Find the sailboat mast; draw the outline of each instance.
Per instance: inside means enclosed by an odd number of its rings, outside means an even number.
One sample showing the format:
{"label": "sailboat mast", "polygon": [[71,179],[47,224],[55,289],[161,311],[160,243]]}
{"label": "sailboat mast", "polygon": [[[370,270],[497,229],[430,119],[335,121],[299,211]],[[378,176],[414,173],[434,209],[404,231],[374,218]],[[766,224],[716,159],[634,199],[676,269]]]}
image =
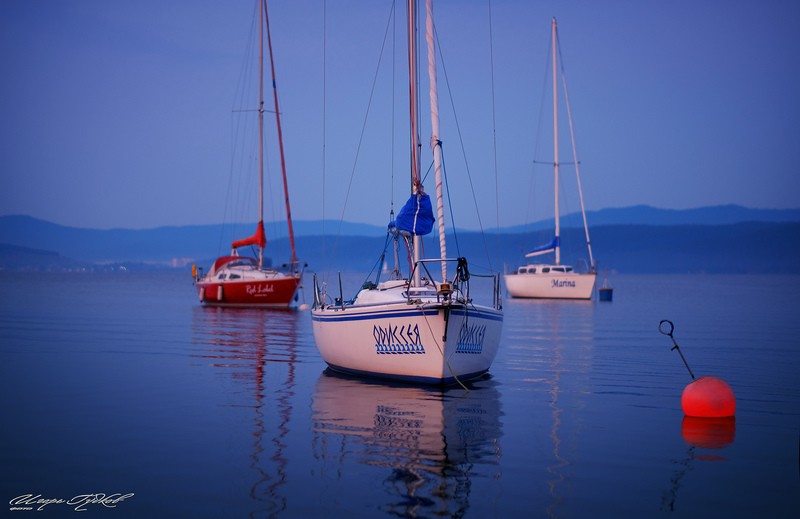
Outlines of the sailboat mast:
{"label": "sailboat mast", "polygon": [[[259,203],[259,222],[263,222],[263,164],[264,160],[263,141],[263,123],[264,109],[263,86],[263,20],[264,14],[263,10],[264,4],[259,1],[259,104],[258,115],[259,137],[259,166],[259,189],[258,193]],[[263,267],[263,247],[259,244],[258,263],[259,270]]]}
{"label": "sailboat mast", "polygon": [[[436,187],[438,228],[439,232],[440,258],[446,258],[446,248],[442,183],[442,177],[441,142],[439,138],[439,113],[436,66],[434,40],[432,0],[426,0],[426,35],[428,58],[428,71],[430,86],[431,130],[432,128],[431,145],[433,153]],[[441,261],[442,283],[447,281],[446,261]]]}
{"label": "sailboat mast", "polygon": [[556,241],[555,252],[555,261],[556,265],[560,265],[560,222],[559,199],[559,169],[558,146],[558,120],[557,97],[557,52],[556,47],[557,43],[556,30],[556,20],[554,16],[552,23],[551,33],[552,43],[552,66],[553,98],[554,157],[554,201],[555,223],[555,237]]}
{"label": "sailboat mast", "polygon": [[[411,170],[411,194],[417,194],[421,188],[420,172],[420,142],[418,124],[417,76],[416,33],[416,23],[417,17],[415,0],[408,0],[408,38],[409,94]],[[414,233],[413,240],[413,259],[415,264],[420,260],[421,238]],[[419,285],[419,270],[415,269],[414,285]]]}
{"label": "sailboat mast", "polygon": [[284,150],[282,138],[282,129],[278,99],[272,46],[267,5],[266,0],[263,0],[264,18],[267,31],[267,39],[270,58],[270,62],[274,104],[276,119],[277,133],[284,191],[284,199],[287,218],[288,232],[291,249],[291,263],[293,271],[298,269],[297,261],[293,228],[291,213],[286,170]]}
{"label": "sailboat mast", "polygon": [[408,0],[408,55],[409,77],[409,99],[411,162],[411,177],[412,183],[411,190],[412,194],[416,193],[419,187],[420,180],[419,171],[420,166],[419,149],[418,109],[417,102],[417,90],[418,82],[417,78],[416,33],[416,7],[415,0]]}

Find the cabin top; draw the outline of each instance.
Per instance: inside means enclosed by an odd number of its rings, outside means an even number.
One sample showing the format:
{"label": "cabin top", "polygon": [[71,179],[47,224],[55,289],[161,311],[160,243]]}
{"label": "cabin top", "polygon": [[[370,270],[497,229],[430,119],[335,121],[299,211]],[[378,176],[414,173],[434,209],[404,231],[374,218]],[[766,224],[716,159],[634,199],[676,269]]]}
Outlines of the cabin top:
{"label": "cabin top", "polygon": [[529,265],[527,266],[519,267],[517,274],[540,274],[557,273],[555,274],[569,273],[573,272],[573,267],[561,265]]}

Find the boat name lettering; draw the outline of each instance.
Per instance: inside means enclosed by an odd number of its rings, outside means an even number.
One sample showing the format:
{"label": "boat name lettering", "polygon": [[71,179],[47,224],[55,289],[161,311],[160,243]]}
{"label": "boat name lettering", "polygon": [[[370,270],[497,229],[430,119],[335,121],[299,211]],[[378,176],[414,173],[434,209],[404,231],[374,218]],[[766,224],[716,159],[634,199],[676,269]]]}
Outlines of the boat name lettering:
{"label": "boat name lettering", "polygon": [[390,325],[385,326],[373,325],[373,335],[377,354],[424,354],[425,350],[420,337],[419,326],[410,324],[399,325]]}
{"label": "boat name lettering", "polygon": [[577,286],[576,285],[575,281],[569,280],[563,280],[555,279],[553,280],[552,281],[552,288],[556,288],[567,287],[575,288]]}
{"label": "boat name lettering", "polygon": [[462,327],[460,332],[456,349],[456,353],[475,354],[482,354],[482,348],[486,333],[486,325],[468,325]]}
{"label": "boat name lettering", "polygon": [[248,295],[256,295],[256,296],[264,294],[270,294],[274,292],[274,284],[260,285],[253,285],[247,284],[246,289]]}

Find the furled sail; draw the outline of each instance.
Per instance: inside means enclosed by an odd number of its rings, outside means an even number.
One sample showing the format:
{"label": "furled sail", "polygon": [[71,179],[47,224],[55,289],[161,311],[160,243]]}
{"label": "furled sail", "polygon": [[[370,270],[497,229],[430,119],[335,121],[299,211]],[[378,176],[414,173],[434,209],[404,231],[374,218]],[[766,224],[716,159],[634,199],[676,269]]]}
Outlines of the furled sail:
{"label": "furled sail", "polygon": [[256,232],[251,236],[247,238],[242,239],[232,242],[232,248],[235,249],[245,246],[250,245],[255,245],[261,248],[265,247],[267,242],[265,233],[264,229],[263,220],[259,221]]}
{"label": "furled sail", "polygon": [[397,215],[396,222],[397,227],[401,232],[413,235],[425,235],[431,232],[435,220],[429,195],[425,194],[412,194]]}
{"label": "furled sail", "polygon": [[533,257],[545,254],[554,251],[558,247],[559,243],[559,236],[555,236],[551,243],[536,248],[532,251],[526,254],[525,257]]}

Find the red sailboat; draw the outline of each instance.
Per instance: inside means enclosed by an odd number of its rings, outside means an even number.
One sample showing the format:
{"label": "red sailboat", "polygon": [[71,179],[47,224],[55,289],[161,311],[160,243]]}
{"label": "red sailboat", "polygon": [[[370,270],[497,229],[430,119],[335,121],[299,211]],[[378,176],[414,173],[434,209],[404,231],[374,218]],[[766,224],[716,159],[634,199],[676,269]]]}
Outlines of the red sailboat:
{"label": "red sailboat", "polygon": [[[259,220],[256,231],[252,236],[232,242],[232,254],[218,258],[206,275],[193,266],[193,275],[201,304],[211,306],[231,306],[285,308],[294,306],[297,301],[297,290],[302,277],[302,271],[297,260],[289,200],[280,118],[266,0],[259,0],[259,104],[258,115],[259,137]],[[267,243],[263,222],[263,179],[264,161],[263,138],[264,99],[263,90],[263,49],[265,27],[270,59],[275,113],[289,237],[291,248],[291,262],[287,271],[264,267],[263,250]],[[257,246],[258,258],[239,256],[238,249],[246,246]]]}

